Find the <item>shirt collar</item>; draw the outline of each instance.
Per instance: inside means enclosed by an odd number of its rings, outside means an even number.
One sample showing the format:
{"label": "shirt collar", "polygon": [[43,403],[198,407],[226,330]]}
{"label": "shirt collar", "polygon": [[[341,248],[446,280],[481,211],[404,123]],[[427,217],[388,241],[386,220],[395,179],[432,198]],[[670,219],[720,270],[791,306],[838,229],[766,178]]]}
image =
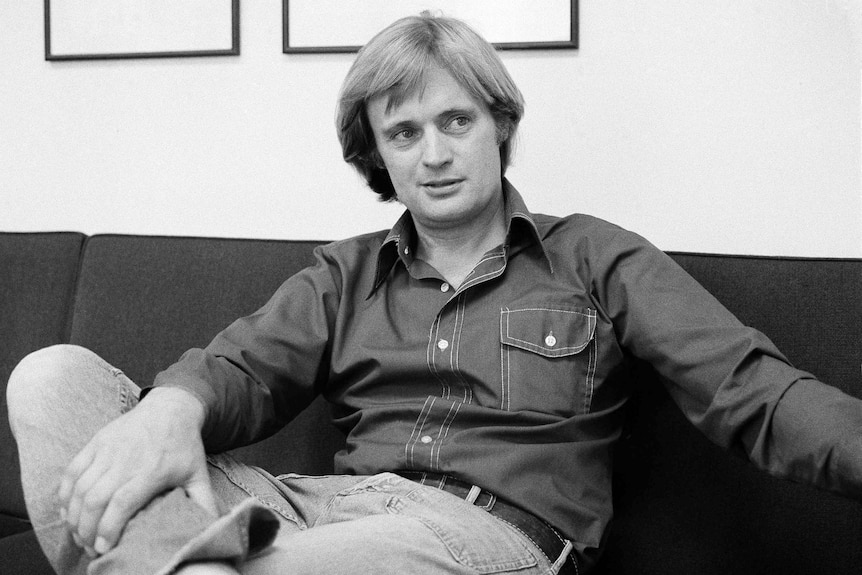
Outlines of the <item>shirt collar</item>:
{"label": "shirt collar", "polygon": [[[399,259],[408,267],[412,262],[413,256],[415,230],[409,211],[405,211],[387,235],[378,251],[377,265],[374,285],[371,291],[372,294],[385,280]],[[544,245],[533,215],[527,208],[521,195],[509,181],[504,178],[503,187],[507,225],[506,248],[516,242],[523,241],[536,244],[541,248],[542,254],[552,274],[553,267]]]}

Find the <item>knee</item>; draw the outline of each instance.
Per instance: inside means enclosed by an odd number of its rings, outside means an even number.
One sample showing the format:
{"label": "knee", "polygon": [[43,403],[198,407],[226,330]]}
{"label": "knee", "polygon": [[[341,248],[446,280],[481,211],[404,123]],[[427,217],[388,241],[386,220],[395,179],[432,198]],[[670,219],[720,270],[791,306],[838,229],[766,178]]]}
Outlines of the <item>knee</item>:
{"label": "knee", "polygon": [[13,370],[9,378],[6,390],[6,397],[10,420],[25,412],[32,412],[47,401],[62,401],[69,393],[68,385],[69,375],[85,362],[96,356],[93,352],[78,346],[62,344],[48,347],[32,352],[21,360]]}

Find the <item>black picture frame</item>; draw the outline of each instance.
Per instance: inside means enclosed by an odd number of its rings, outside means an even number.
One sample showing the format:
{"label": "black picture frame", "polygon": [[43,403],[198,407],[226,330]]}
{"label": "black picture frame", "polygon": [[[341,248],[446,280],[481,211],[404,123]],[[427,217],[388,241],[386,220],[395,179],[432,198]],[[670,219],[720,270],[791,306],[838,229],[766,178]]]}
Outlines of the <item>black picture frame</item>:
{"label": "black picture frame", "polygon": [[[172,58],[226,56],[236,56],[240,54],[240,11],[239,0],[226,0],[221,13],[214,13],[226,22],[218,22],[218,26],[227,25],[226,20],[229,16],[229,37],[227,30],[219,28],[218,34],[225,39],[230,38],[228,42],[221,41],[218,46],[206,45],[197,46],[191,45],[180,48],[166,45],[164,49],[149,47],[143,50],[132,47],[133,41],[128,42],[130,49],[117,48],[115,40],[103,50],[99,48],[93,49],[93,45],[99,41],[99,35],[90,34],[85,36],[84,29],[88,26],[73,21],[74,13],[67,0],[44,0],[45,61],[133,59],[146,58]],[[146,0],[124,0],[126,3],[115,0],[102,0],[105,7],[111,9],[114,16],[124,7],[145,7],[154,5]],[[145,32],[126,23],[129,32],[142,37]],[[182,10],[184,0],[173,0],[170,4],[176,10]],[[215,30],[203,30],[203,22],[198,21],[201,31],[211,33]],[[209,22],[210,29],[215,25]]]}
{"label": "black picture frame", "polygon": [[[346,53],[357,52],[364,42],[329,43],[301,42],[292,41],[291,26],[298,26],[296,15],[291,10],[291,3],[307,2],[312,6],[316,0],[282,0],[283,16],[283,54]],[[578,0],[569,0],[565,3],[568,8],[568,39],[531,39],[527,37],[521,40],[494,41],[491,37],[486,38],[499,50],[543,50],[578,49],[579,43]],[[496,4],[494,14],[488,14],[489,19],[498,19],[507,12],[504,0],[496,0]],[[333,27],[331,23],[316,21],[314,25]],[[538,2],[534,2],[535,10],[543,10],[543,5]],[[395,19],[379,22],[380,29]],[[416,13],[405,8],[403,15]],[[345,3],[346,7],[358,10],[350,3]],[[469,0],[460,0],[461,6]],[[374,0],[381,3],[387,0]],[[390,6],[397,3],[388,2]]]}

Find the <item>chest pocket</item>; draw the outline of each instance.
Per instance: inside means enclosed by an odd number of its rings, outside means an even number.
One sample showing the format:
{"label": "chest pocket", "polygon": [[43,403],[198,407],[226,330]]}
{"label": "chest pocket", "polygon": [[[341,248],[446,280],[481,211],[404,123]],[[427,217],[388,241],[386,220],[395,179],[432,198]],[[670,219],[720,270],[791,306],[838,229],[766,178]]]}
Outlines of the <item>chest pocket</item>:
{"label": "chest pocket", "polygon": [[597,354],[595,337],[596,311],[586,308],[553,309],[536,307],[516,309],[501,308],[500,322],[502,410],[527,410],[567,416],[589,412],[593,394]]}

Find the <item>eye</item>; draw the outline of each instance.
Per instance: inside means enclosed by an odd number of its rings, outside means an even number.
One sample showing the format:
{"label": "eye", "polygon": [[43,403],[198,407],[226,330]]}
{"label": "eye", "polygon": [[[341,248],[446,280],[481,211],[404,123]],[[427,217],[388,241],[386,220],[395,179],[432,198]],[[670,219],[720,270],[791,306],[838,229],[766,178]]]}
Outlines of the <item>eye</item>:
{"label": "eye", "polygon": [[416,133],[414,129],[410,128],[406,128],[396,132],[392,134],[391,139],[397,142],[407,142],[411,140],[415,137]]}
{"label": "eye", "polygon": [[447,126],[448,129],[454,131],[463,131],[471,125],[472,120],[469,116],[463,115],[458,115],[451,119]]}

